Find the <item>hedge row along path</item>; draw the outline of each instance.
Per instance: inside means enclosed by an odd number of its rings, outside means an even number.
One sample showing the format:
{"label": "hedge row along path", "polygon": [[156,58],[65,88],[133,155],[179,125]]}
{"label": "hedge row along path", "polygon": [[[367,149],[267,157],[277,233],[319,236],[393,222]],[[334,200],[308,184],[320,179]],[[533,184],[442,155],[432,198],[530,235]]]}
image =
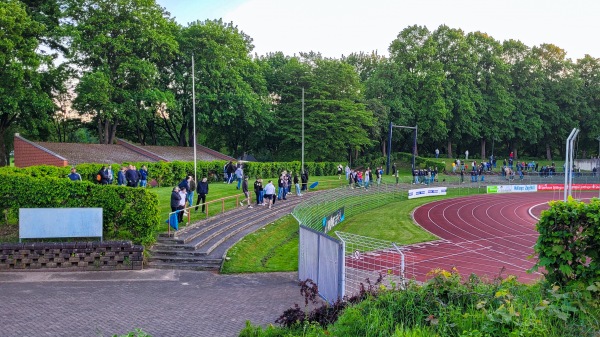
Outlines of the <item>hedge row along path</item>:
{"label": "hedge row along path", "polygon": [[[483,277],[494,278],[503,270],[502,276],[515,275],[521,282],[530,283],[544,276],[538,272],[526,273],[536,263],[536,258],[528,258],[534,253],[533,248],[538,236],[535,226],[542,210],[549,208],[547,202],[557,198],[558,194],[546,192],[532,193],[500,194],[477,195],[435,202],[418,207],[414,213],[414,220],[424,228],[439,237],[440,241],[431,243],[406,246],[409,255],[407,269],[409,278],[414,275],[417,279],[422,278],[432,269],[439,268],[448,270],[455,266],[461,274],[466,276],[473,273]],[[584,200],[599,196],[597,192],[577,193],[577,197]]]}

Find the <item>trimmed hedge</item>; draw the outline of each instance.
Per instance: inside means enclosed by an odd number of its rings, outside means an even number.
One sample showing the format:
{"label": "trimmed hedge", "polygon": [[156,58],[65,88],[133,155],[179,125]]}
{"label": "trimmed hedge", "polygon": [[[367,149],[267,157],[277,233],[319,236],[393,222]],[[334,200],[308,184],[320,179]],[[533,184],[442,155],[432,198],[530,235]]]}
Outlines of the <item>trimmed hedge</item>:
{"label": "trimmed hedge", "polygon": [[[105,239],[109,240],[113,239],[130,240],[136,244],[149,245],[155,241],[159,223],[158,198],[156,194],[144,189],[130,188],[122,186],[99,185],[88,182],[73,182],[68,179],[45,176],[30,176],[14,172],[9,174],[6,169],[0,173],[0,193],[3,197],[0,201],[0,209],[4,212],[10,212],[17,218],[19,208],[54,208],[99,207],[103,208],[103,230]],[[32,173],[49,174],[56,174],[63,168],[57,168],[56,172],[46,166],[39,168],[39,171],[31,170]]]}
{"label": "trimmed hedge", "polygon": [[[148,168],[150,180],[155,179],[159,186],[172,186],[178,184],[185,176],[194,172],[194,162],[172,161],[174,162],[139,162],[123,163],[123,165],[133,164],[138,170],[145,164]],[[244,162],[244,173],[252,178],[259,177],[278,177],[283,170],[301,172],[301,162],[295,161],[293,162]],[[52,177],[65,179],[70,172],[70,167],[61,167],[41,165],[24,168],[6,167],[0,168],[0,173],[20,173],[33,177]],[[210,177],[209,181],[219,181],[223,176],[223,171],[226,161],[197,161],[197,168],[198,179],[202,177]],[[311,176],[337,175],[337,162],[305,162],[305,168]],[[95,178],[103,164],[81,164],[76,166],[78,172],[84,181],[95,182]],[[121,165],[112,164],[115,178],[112,184],[116,184],[116,177]]]}

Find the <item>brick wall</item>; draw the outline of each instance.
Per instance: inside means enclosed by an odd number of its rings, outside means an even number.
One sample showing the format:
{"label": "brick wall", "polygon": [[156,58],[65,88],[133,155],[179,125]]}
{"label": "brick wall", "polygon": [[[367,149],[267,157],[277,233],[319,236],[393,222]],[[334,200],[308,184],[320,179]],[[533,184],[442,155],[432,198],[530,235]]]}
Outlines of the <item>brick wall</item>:
{"label": "brick wall", "polygon": [[50,165],[62,167],[69,165],[66,159],[25,139],[16,134],[15,133],[14,142],[14,163],[16,167],[25,167],[39,165]]}
{"label": "brick wall", "polygon": [[5,271],[91,271],[114,270],[141,270],[143,266],[143,245],[134,245],[129,241],[106,241],[104,242],[95,242],[37,243],[12,243],[0,244],[0,272]]}

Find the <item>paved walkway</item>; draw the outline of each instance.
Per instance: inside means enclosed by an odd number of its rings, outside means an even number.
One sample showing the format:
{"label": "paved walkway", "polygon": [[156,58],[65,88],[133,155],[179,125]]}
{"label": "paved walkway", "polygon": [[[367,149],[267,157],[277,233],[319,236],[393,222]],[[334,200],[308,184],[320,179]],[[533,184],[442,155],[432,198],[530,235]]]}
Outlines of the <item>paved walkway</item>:
{"label": "paved walkway", "polygon": [[102,337],[126,333],[138,328],[155,337],[166,336],[178,337],[197,336],[237,336],[248,320],[255,324],[266,325],[275,321],[283,311],[297,303],[302,306],[304,302],[296,282],[297,273],[284,273],[221,275],[210,272],[148,269],[140,271],[62,273],[30,272],[0,272],[0,335],[4,337],[43,336],[87,336]]}

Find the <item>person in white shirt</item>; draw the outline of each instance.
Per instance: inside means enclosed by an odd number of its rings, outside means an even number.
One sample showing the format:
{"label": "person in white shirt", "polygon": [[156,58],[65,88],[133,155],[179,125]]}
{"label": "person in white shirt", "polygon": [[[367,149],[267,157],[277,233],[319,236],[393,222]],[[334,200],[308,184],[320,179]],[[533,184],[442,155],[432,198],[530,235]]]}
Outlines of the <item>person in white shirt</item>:
{"label": "person in white shirt", "polygon": [[271,206],[275,204],[276,195],[275,192],[275,187],[272,182],[272,180],[269,180],[267,185],[264,188],[265,197],[268,201],[269,199],[269,208],[271,208]]}

